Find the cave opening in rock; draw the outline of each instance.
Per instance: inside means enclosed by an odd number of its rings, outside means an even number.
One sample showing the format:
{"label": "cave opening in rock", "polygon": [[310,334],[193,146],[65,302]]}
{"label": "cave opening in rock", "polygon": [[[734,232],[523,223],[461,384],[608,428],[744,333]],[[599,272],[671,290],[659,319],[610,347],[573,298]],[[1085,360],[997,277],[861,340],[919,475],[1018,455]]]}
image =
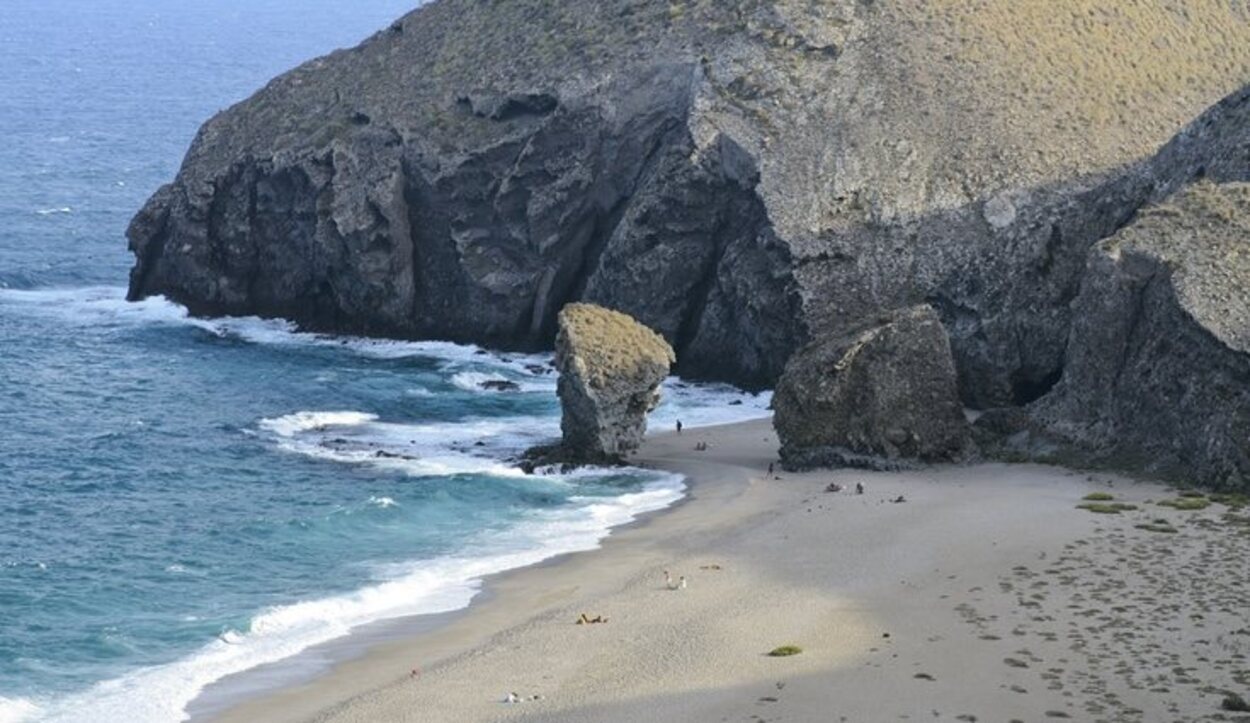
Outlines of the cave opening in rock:
{"label": "cave opening in rock", "polygon": [[1050,391],[1061,379],[1064,367],[1060,366],[1040,377],[1027,376],[1017,372],[1012,379],[1012,387],[1013,401],[1016,406],[1024,406],[1039,399]]}

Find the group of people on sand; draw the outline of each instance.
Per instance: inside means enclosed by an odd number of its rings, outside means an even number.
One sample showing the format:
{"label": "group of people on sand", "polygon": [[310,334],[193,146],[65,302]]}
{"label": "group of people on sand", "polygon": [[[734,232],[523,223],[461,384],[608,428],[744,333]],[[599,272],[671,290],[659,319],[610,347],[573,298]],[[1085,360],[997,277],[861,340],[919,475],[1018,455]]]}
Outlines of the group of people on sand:
{"label": "group of people on sand", "polygon": [[[843,485],[836,483],[831,483],[825,488],[825,492],[834,493],[841,492],[846,489]],[[855,494],[860,495],[864,494],[865,488],[861,481],[855,484]]]}

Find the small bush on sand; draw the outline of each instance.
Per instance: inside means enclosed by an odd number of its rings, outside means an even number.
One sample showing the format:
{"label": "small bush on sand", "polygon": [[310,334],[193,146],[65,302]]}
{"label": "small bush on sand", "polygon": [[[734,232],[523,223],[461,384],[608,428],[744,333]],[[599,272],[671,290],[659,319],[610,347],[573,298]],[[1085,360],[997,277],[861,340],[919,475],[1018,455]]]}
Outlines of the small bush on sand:
{"label": "small bush on sand", "polygon": [[1106,492],[1093,492],[1083,497],[1083,500],[1088,501],[1110,501],[1114,499],[1114,495]]}
{"label": "small bush on sand", "polygon": [[1118,514],[1124,511],[1130,511],[1138,509],[1136,505],[1114,502],[1110,503],[1098,502],[1092,502],[1078,505],[1077,508],[1082,509],[1099,514]]}
{"label": "small bush on sand", "polygon": [[1174,499],[1161,501],[1156,504],[1183,511],[1193,511],[1205,509],[1212,504],[1210,500],[1204,497],[1181,497]]}
{"label": "small bush on sand", "polygon": [[802,648],[796,645],[782,645],[769,652],[768,655],[772,657],[784,657],[796,655],[802,653]]}
{"label": "small bush on sand", "polygon": [[1149,523],[1135,525],[1136,528],[1151,532],[1173,534],[1179,531],[1165,520],[1156,520]]}
{"label": "small bush on sand", "polygon": [[1194,490],[1188,490],[1179,493],[1179,496],[1185,498],[1202,498],[1206,497],[1205,493]]}
{"label": "small bush on sand", "polygon": [[1242,494],[1233,493],[1229,494],[1214,494],[1209,497],[1211,501],[1225,506],[1233,510],[1238,510],[1250,504],[1250,498]]}
{"label": "small bush on sand", "polygon": [[1250,705],[1239,695],[1230,693],[1223,699],[1221,707],[1226,711],[1237,712],[1250,712]]}

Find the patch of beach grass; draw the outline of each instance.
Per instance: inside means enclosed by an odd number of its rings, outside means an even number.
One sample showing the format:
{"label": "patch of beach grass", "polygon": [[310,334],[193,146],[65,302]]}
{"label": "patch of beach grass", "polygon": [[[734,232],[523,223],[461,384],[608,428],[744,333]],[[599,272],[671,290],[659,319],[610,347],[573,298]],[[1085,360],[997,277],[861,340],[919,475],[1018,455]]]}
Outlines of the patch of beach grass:
{"label": "patch of beach grass", "polygon": [[1083,504],[1077,505],[1077,509],[1083,509],[1098,514],[1118,514],[1125,511],[1130,511],[1138,509],[1136,505],[1116,502],[1089,502]]}
{"label": "patch of beach grass", "polygon": [[1203,496],[1199,497],[1189,496],[1183,496],[1173,499],[1160,501],[1156,504],[1182,511],[1195,511],[1205,509],[1210,506],[1211,500]]}
{"label": "patch of beach grass", "polygon": [[1250,505],[1250,496],[1238,493],[1224,493],[1220,494],[1213,494],[1208,497],[1212,502],[1223,505],[1231,510],[1239,510]]}
{"label": "patch of beach grass", "polygon": [[1086,501],[1103,502],[1114,500],[1114,495],[1106,492],[1092,492],[1092,493],[1085,495],[1082,499]]}
{"label": "patch of beach grass", "polygon": [[1250,705],[1241,696],[1234,693],[1229,693],[1222,702],[1221,707],[1224,710],[1234,712],[1250,712]]}
{"label": "patch of beach grass", "polygon": [[1157,533],[1174,534],[1179,531],[1165,519],[1157,518],[1148,523],[1136,524],[1135,528]]}
{"label": "patch of beach grass", "polygon": [[797,655],[803,652],[802,647],[792,644],[788,644],[777,647],[770,651],[767,655],[771,657],[785,657]]}

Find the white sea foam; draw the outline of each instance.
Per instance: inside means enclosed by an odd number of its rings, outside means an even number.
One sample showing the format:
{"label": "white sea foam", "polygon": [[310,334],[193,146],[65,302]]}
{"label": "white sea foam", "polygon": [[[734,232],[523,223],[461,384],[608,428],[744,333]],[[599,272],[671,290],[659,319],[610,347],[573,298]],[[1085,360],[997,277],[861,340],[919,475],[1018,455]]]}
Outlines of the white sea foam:
{"label": "white sea foam", "polygon": [[324,431],[336,428],[359,426],[377,420],[377,415],[360,412],[345,411],[333,412],[316,412],[302,411],[276,418],[261,420],[260,426],[281,436],[289,438],[306,431]]}
{"label": "white sea foam", "polygon": [[0,695],[0,723],[19,723],[30,720],[40,711],[40,707],[31,701],[23,698],[6,698]]}
{"label": "white sea foam", "polygon": [[44,216],[62,214],[69,214],[73,212],[72,207],[59,207],[53,208],[38,209],[34,212],[38,215]]}
{"label": "white sea foam", "polygon": [[510,382],[516,385],[515,391],[524,392],[549,392],[554,393],[556,388],[556,377],[538,377],[530,375],[520,378],[511,378],[501,373],[495,372],[469,371],[461,371],[453,374],[450,379],[453,385],[462,390],[483,393],[495,393],[484,385],[488,382]]}
{"label": "white sea foam", "polygon": [[478,537],[459,555],[392,567],[396,577],[355,592],[271,608],[255,616],[247,631],[228,631],[190,656],[172,664],[144,669],[97,685],[83,693],[50,704],[38,711],[30,705],[22,715],[40,714],[40,720],[61,722],[86,720],[140,723],[186,720],[185,707],[209,684],[228,675],[294,655],[313,645],[346,635],[354,628],[373,621],[411,615],[444,612],[465,607],[480,590],[484,576],[537,563],[555,556],[597,548],[613,527],[630,522],[642,514],[667,507],[682,497],[684,485],[677,475],[661,475],[646,483],[641,491],[612,498],[574,498],[570,507],[553,511],[533,511],[525,521],[508,530]]}
{"label": "white sea foam", "polygon": [[259,425],[262,430],[273,434],[278,447],[286,451],[337,463],[368,465],[382,470],[400,472],[415,476],[437,476],[472,473],[514,477],[524,474],[502,460],[559,433],[555,417],[520,417],[488,418],[436,423],[396,423],[379,421],[375,415],[348,411],[301,411],[280,417],[262,420]]}

